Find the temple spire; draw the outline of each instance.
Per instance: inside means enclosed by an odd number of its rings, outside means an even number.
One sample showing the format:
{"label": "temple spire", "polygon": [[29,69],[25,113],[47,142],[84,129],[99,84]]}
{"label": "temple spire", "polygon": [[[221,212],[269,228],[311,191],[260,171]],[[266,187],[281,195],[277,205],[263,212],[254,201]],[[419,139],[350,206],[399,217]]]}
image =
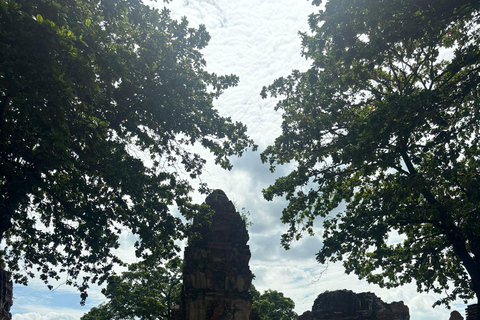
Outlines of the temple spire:
{"label": "temple spire", "polygon": [[210,226],[200,228],[199,235],[201,241],[191,241],[185,252],[185,263],[183,275],[184,279],[182,301],[183,316],[184,320],[218,320],[222,319],[241,320],[249,320],[252,302],[249,291],[252,279],[252,274],[248,265],[251,256],[249,247],[247,243],[249,239],[248,233],[244,222],[232,203],[222,190],[215,190],[206,198],[206,202],[214,211]]}

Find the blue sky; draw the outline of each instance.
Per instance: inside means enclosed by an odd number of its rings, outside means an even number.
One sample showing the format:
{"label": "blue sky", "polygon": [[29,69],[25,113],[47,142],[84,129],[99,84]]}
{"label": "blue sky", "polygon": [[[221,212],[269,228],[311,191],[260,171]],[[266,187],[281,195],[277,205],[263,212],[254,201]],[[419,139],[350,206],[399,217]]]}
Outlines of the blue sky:
{"label": "blue sky", "polygon": [[[248,125],[249,133],[262,151],[280,133],[281,115],[274,111],[275,99],[262,100],[259,94],[262,86],[270,84],[276,78],[287,75],[294,69],[305,70],[310,64],[300,56],[300,41],[297,31],[307,31],[307,16],[316,10],[307,0],[174,0],[167,4],[159,0],[154,5],[168,7],[176,19],[185,15],[192,25],[205,24],[212,37],[209,46],[203,50],[207,63],[207,69],[218,74],[236,74],[241,78],[238,87],[229,89],[215,104],[221,114]],[[278,220],[285,203],[281,198],[269,203],[262,198],[261,190],[273,182],[276,177],[288,171],[288,167],[282,168],[275,174],[271,174],[266,165],[261,164],[258,152],[248,152],[244,157],[233,159],[234,169],[228,173],[213,165],[211,157],[207,156],[210,161],[202,180],[212,188],[222,188],[239,209],[244,207],[251,213],[250,218],[254,225],[249,229],[252,255],[250,266],[256,277],[254,284],[261,291],[271,288],[282,292],[296,302],[296,312],[301,313],[311,308],[315,297],[326,290],[347,289],[357,292],[373,291],[386,302],[403,300],[409,307],[411,319],[428,320],[449,319],[450,310],[442,308],[431,308],[437,297],[433,295],[416,293],[414,284],[391,290],[386,290],[359,280],[354,276],[345,275],[340,264],[330,264],[327,269],[315,262],[315,253],[321,245],[320,237],[306,238],[293,245],[290,251],[283,250],[280,245],[280,235],[287,229]],[[92,288],[86,306],[79,306],[79,294],[72,288],[62,285],[50,292],[39,280],[33,280],[28,287],[14,286],[15,301],[12,310],[15,320],[37,320],[41,319],[66,320],[78,319],[92,307],[97,305],[104,299],[98,287]],[[128,260],[132,255],[130,248],[131,238],[126,234],[120,254]],[[465,305],[458,303],[453,307],[463,313]],[[203,196],[195,195],[195,201],[203,202]]]}

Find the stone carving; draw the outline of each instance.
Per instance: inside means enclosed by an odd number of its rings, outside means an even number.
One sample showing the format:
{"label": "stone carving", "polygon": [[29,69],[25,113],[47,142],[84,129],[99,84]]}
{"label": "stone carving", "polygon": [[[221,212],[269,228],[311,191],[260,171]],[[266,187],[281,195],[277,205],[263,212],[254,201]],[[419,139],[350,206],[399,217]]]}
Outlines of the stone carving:
{"label": "stone carving", "polygon": [[10,312],[10,309],[13,303],[13,284],[10,278],[10,273],[3,270],[0,265],[0,320],[8,320],[13,318]]}
{"label": "stone carving", "polygon": [[408,307],[402,302],[395,302],[388,304],[384,302],[374,294],[369,292],[357,294],[348,290],[337,290],[339,291],[326,292],[319,295],[315,301],[311,311],[308,311],[301,315],[299,319],[304,320],[410,320]]}
{"label": "stone carving", "polygon": [[[203,225],[198,228],[198,232],[185,250],[185,264],[183,273],[182,314],[181,318],[188,320],[249,320],[252,302],[249,291],[252,278],[252,274],[248,265],[251,256],[249,247],[246,243],[249,239],[245,224],[236,210],[223,191],[216,190],[206,198],[206,202],[215,212],[209,225]],[[175,318],[180,318],[177,312]]]}

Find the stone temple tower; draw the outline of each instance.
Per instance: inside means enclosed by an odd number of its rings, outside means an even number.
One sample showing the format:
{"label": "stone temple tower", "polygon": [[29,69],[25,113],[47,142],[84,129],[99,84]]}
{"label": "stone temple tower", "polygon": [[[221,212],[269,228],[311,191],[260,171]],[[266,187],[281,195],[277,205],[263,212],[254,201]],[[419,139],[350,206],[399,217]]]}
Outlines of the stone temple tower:
{"label": "stone temple tower", "polygon": [[198,234],[195,239],[191,239],[189,246],[185,249],[185,264],[183,274],[183,295],[182,299],[183,319],[188,320],[249,320],[252,302],[249,290],[252,279],[252,274],[248,265],[251,254],[247,242],[249,238],[245,223],[223,191],[215,190],[207,197],[206,202],[215,212],[211,220],[211,224],[200,227]]}
{"label": "stone temple tower", "polygon": [[13,318],[10,312],[10,308],[13,303],[13,284],[11,280],[10,273],[4,271],[0,264],[0,320],[8,320]]}

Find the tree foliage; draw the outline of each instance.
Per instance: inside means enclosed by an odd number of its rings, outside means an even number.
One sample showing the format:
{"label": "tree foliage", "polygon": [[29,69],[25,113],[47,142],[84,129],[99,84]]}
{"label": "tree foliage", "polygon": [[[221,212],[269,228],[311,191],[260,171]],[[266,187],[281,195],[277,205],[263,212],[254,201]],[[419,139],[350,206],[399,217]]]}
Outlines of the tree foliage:
{"label": "tree foliage", "polygon": [[311,15],[309,21],[311,32],[302,34],[303,44],[302,54],[313,62],[306,72],[293,71],[290,76],[280,78],[262,91],[262,95],[283,96],[276,108],[283,111],[282,134],[262,154],[262,161],[270,163],[272,172],[278,164],[294,163],[295,167],[289,175],[280,178],[263,192],[268,201],[275,196],[285,196],[288,201],[281,220],[291,227],[281,240],[286,247],[305,232],[313,234],[315,217],[322,217],[323,245],[316,257],[320,263],[342,261],[347,273],[352,273],[389,289],[415,280],[419,291],[432,291],[444,295],[438,303],[449,303],[457,298],[480,297],[480,147],[480,52],[479,1],[371,0],[330,0],[324,9]]}
{"label": "tree foliage", "polygon": [[154,320],[158,319],[167,320],[171,319],[171,312],[174,305],[180,303],[181,283],[181,271],[182,261],[178,258],[174,258],[163,265],[159,263],[137,263],[129,265],[129,271],[123,272],[120,276],[114,275],[108,279],[107,287],[101,291],[109,301],[97,307],[92,309],[80,319],[85,320],[92,319],[99,320],[120,319],[124,320],[129,319],[137,319]]}
{"label": "tree foliage", "polygon": [[252,305],[252,314],[255,314],[259,319],[264,320],[295,320],[298,316],[294,310],[295,304],[293,300],[287,297],[284,297],[283,293],[274,290],[268,289],[261,295],[252,284],[251,287],[251,291],[253,304]]}
{"label": "tree foliage", "polygon": [[183,237],[184,224],[170,213],[169,206],[176,205],[188,219],[199,209],[189,204],[191,187],[184,177],[194,178],[201,173],[205,160],[189,150],[189,146],[200,145],[212,152],[218,164],[227,169],[231,167],[228,156],[241,154],[253,143],[246,135],[246,126],[219,115],[211,103],[223,90],[239,82],[236,76],[220,76],[204,71],[205,62],[200,51],[210,40],[204,26],[190,28],[186,19],[175,21],[169,15],[169,11],[152,9],[138,0],[0,0],[0,169],[0,238],[5,246],[0,254],[17,282],[25,282],[38,271],[47,284],[50,278],[58,279],[61,272],[67,272],[67,283],[79,287],[84,300],[89,282],[104,281],[118,259],[112,250],[118,247],[118,235],[125,230],[138,236],[136,255],[145,259],[149,256],[169,256],[175,249],[174,240]]}

